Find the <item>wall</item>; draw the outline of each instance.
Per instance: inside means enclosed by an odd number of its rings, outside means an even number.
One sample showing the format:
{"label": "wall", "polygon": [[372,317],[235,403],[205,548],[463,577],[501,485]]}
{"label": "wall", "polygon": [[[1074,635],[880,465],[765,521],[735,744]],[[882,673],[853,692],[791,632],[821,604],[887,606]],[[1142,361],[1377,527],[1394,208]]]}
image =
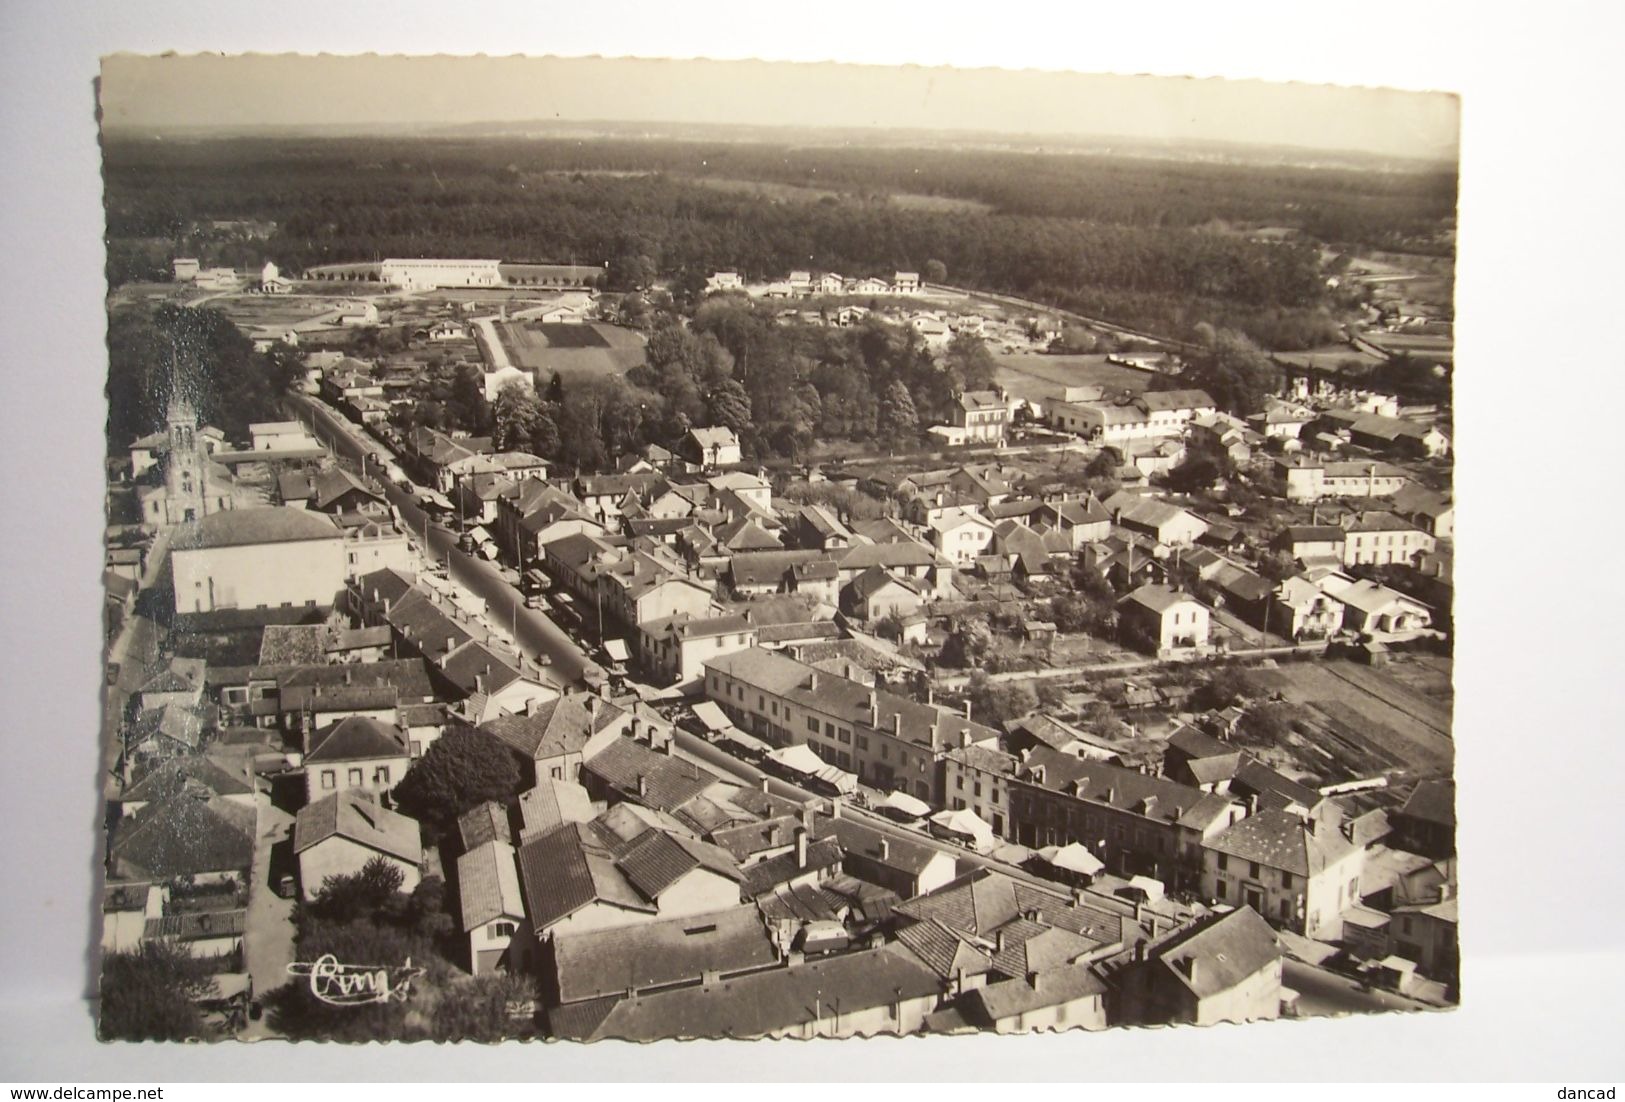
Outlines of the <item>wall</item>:
{"label": "wall", "polygon": [[172,552],[176,612],[212,611],[216,609],[310,605],[331,606],[346,580],[343,539],[336,533],[332,538],[263,545],[202,549],[182,549]]}
{"label": "wall", "polygon": [[301,896],[308,901],[314,898],[328,876],[358,874],[371,859],[381,856],[388,863],[401,869],[403,876],[401,891],[408,893],[417,887],[420,877],[418,866],[394,856],[387,855],[343,837],[334,835],[305,850],[298,858]]}
{"label": "wall", "polygon": [[[409,756],[405,754],[399,757],[348,762],[337,761],[306,763],[306,789],[307,801],[313,801],[334,793],[354,788],[377,794],[387,792],[403,778],[410,764]],[[332,773],[333,787],[324,787],[324,775]],[[351,770],[360,770],[360,783],[352,781]],[[387,778],[378,778],[379,769],[387,770]]]}
{"label": "wall", "polygon": [[1001,1035],[1039,1030],[1082,1028],[1092,1030],[1108,1028],[1103,995],[1090,995],[1054,1006],[1036,1009],[994,1022],[994,1030]]}

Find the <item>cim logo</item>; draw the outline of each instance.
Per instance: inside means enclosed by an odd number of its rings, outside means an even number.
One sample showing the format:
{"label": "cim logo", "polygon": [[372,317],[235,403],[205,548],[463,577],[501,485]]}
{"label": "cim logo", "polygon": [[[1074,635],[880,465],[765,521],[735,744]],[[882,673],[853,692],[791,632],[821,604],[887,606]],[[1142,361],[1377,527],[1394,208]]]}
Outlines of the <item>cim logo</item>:
{"label": "cim logo", "polygon": [[322,1002],[336,1006],[352,1006],[385,1003],[391,1000],[404,1001],[409,997],[413,980],[425,974],[423,968],[413,966],[409,957],[402,966],[348,965],[339,963],[333,954],[325,954],[313,962],[293,962],[286,967],[289,974],[295,976],[308,976],[311,994]]}

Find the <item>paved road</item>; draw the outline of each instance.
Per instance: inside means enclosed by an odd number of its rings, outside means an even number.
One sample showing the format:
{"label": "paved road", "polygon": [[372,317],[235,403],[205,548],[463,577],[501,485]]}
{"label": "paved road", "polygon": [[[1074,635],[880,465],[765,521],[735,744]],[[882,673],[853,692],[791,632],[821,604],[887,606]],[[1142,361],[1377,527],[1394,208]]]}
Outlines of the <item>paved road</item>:
{"label": "paved road", "polygon": [[[288,983],[287,965],[293,960],[294,948],[293,901],[276,895],[270,883],[272,857],[277,845],[290,837],[293,817],[275,806],[266,790],[256,793],[259,829],[254,851],[244,938],[246,965],[256,998]],[[247,1023],[241,1034],[246,1040],[278,1036],[265,1015],[259,1021]]]}
{"label": "paved road", "polygon": [[481,332],[483,339],[480,343],[485,354],[489,359],[492,370],[498,370],[514,367],[495,327],[496,318],[489,316],[473,319],[473,323]]}
{"label": "paved road", "polygon": [[[448,563],[451,577],[487,602],[492,620],[515,634],[516,641],[528,657],[547,660],[549,677],[563,686],[581,685],[584,671],[597,665],[580,646],[546,616],[524,607],[522,595],[501,576],[495,565],[457,550],[455,533],[434,524],[409,495],[380,475],[379,480],[389,501],[398,509],[403,520],[419,540],[427,540],[427,552]],[[320,404],[302,396],[290,396],[289,406],[336,452],[360,463],[364,458],[373,466],[396,461],[384,446]]]}
{"label": "paved road", "polygon": [[1385,991],[1361,989],[1355,981],[1342,975],[1288,958],[1284,963],[1283,983],[1299,993],[1298,1010],[1301,1017],[1355,1013],[1372,1013],[1396,1010],[1416,1011],[1434,1009],[1426,1004]]}

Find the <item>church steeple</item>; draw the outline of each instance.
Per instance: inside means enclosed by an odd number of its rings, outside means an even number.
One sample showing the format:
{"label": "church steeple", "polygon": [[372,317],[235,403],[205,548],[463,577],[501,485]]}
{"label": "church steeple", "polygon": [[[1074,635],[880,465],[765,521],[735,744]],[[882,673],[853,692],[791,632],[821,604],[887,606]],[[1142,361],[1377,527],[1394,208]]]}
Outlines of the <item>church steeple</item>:
{"label": "church steeple", "polygon": [[169,514],[172,523],[200,519],[205,512],[207,462],[197,439],[198,420],[195,408],[178,386],[171,391],[166,414],[168,450],[165,460],[165,476]]}

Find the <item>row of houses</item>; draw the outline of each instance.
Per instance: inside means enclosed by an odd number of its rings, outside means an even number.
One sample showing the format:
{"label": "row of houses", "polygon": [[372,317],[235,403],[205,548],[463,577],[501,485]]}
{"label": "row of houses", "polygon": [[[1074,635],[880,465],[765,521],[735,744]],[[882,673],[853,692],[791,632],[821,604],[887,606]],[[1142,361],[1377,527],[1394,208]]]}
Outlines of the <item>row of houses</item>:
{"label": "row of houses", "polygon": [[[767,283],[756,291],[764,298],[782,298],[830,295],[914,296],[922,292],[922,283],[918,272],[896,271],[890,281],[874,277],[847,278],[831,272],[815,273],[805,269],[789,272],[786,279]],[[706,293],[752,290],[737,271],[717,271],[706,280]]]}

